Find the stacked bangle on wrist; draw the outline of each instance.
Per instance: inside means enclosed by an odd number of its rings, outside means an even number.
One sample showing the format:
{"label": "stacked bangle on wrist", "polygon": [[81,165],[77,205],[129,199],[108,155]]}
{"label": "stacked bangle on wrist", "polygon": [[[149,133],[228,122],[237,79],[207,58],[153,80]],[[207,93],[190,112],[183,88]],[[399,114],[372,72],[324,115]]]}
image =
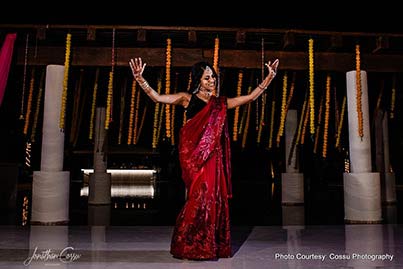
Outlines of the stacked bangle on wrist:
{"label": "stacked bangle on wrist", "polygon": [[143,81],[143,82],[139,84],[142,89],[145,90],[149,88],[150,86],[146,80]]}
{"label": "stacked bangle on wrist", "polygon": [[268,88],[266,87],[265,87],[261,84],[259,84],[258,86],[261,90],[265,90]]}

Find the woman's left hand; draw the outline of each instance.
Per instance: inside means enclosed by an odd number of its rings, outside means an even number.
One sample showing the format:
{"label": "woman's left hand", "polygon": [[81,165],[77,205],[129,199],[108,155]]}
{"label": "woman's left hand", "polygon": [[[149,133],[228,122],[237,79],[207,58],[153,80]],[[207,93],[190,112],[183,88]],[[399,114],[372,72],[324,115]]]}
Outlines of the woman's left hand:
{"label": "woman's left hand", "polygon": [[265,64],[267,67],[269,72],[268,76],[271,78],[274,78],[275,77],[277,73],[277,69],[279,64],[279,59],[276,59],[272,64],[270,60],[269,62]]}

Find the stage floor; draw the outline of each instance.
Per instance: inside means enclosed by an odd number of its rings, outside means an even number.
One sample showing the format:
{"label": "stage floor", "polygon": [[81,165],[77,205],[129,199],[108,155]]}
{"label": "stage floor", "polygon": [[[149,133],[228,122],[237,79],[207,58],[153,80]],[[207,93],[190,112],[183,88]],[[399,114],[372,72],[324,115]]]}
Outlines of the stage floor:
{"label": "stage floor", "polygon": [[213,261],[190,261],[175,259],[169,253],[172,226],[16,226],[0,226],[0,268],[121,268],[212,268],[216,269],[243,268],[247,269],[262,268],[276,269],[281,268],[403,268],[403,224],[357,224],[357,225],[309,226],[301,225],[279,226],[240,226],[232,227],[233,257]]}

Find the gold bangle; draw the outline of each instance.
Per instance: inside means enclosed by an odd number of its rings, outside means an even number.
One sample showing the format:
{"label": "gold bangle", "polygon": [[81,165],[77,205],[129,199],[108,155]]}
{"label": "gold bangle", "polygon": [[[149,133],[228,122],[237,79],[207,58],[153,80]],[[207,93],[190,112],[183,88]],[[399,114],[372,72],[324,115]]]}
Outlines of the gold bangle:
{"label": "gold bangle", "polygon": [[265,87],[260,84],[258,86],[261,90],[265,90],[268,88],[266,87]]}

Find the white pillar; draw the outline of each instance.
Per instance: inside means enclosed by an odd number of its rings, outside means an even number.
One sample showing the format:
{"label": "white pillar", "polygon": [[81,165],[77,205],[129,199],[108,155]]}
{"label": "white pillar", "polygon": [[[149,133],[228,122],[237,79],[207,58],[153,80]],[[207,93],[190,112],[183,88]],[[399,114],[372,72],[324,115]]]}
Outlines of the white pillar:
{"label": "white pillar", "polygon": [[281,186],[282,190],[282,205],[304,204],[304,181],[303,174],[299,172],[296,153],[296,148],[294,147],[290,164],[288,162],[289,157],[291,153],[292,142],[297,128],[298,122],[297,110],[289,110],[287,114],[285,125],[285,139],[286,161],[286,173],[282,173],[282,182]]}
{"label": "white pillar", "polygon": [[345,217],[346,221],[368,223],[377,222],[381,221],[380,177],[378,173],[372,173],[371,158],[371,149],[368,96],[367,76],[365,71],[361,71],[361,86],[362,92],[361,99],[363,119],[363,130],[364,136],[361,138],[358,134],[358,122],[356,100],[356,71],[351,71],[346,73],[347,91],[348,115],[349,137],[349,149],[351,173],[344,173],[344,199]]}
{"label": "white pillar", "polygon": [[89,187],[89,194],[88,203],[94,205],[103,205],[111,203],[111,174],[106,172],[107,170],[107,156],[104,150],[105,141],[106,137],[105,124],[105,107],[98,107],[96,110],[95,139],[94,150],[94,173],[90,174]]}
{"label": "white pillar", "polygon": [[61,98],[63,90],[64,66],[60,65],[48,65],[46,72],[45,94],[43,124],[42,137],[41,166],[41,171],[34,171],[33,176],[32,201],[32,212],[31,223],[54,224],[69,222],[69,200],[70,178],[70,172],[63,171],[64,149],[64,134],[59,127],[59,122],[61,103]]}

